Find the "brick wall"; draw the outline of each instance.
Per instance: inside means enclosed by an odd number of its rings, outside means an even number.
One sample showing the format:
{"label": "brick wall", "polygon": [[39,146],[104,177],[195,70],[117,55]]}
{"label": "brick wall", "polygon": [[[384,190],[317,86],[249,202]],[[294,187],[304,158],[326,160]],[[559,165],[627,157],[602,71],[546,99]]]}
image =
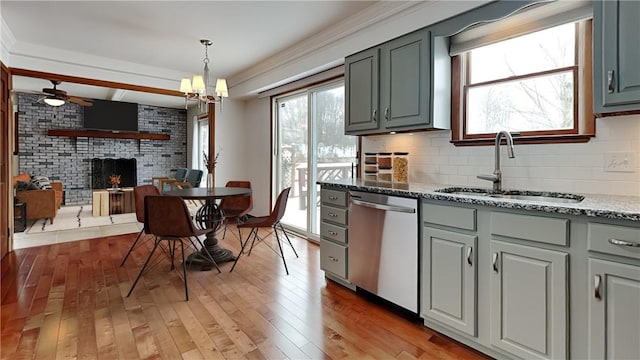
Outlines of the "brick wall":
{"label": "brick wall", "polygon": [[39,95],[18,93],[18,115],[19,173],[48,176],[52,180],[62,181],[64,185],[66,204],[90,204],[92,195],[90,176],[91,158],[135,158],[137,162],[137,185],[150,183],[153,176],[166,176],[171,168],[185,167],[187,162],[187,130],[186,111],[181,109],[164,108],[138,104],[138,126],[140,132],[159,133],[170,134],[170,141],[99,138],[75,138],[48,136],[47,129],[82,129],[83,113],[81,106],[69,103],[59,107],[53,107],[37,102]]}

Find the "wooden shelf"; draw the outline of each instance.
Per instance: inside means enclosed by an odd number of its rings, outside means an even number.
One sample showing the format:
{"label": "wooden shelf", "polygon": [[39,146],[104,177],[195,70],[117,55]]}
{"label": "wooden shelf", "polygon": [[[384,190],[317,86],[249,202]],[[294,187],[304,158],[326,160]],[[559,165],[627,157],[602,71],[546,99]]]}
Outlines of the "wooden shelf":
{"label": "wooden shelf", "polygon": [[134,139],[164,140],[170,140],[170,134],[135,133],[111,131],[91,130],[57,129],[51,129],[47,133],[48,136],[80,137],[103,138],[111,138]]}

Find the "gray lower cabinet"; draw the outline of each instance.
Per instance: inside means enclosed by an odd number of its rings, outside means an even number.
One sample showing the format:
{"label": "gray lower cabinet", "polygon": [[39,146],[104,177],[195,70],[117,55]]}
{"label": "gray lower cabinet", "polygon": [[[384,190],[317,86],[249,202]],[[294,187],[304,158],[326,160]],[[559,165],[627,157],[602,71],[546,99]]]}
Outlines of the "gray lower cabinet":
{"label": "gray lower cabinet", "polygon": [[492,262],[491,267],[491,344],[518,357],[529,359],[560,359],[567,358],[568,341],[567,328],[568,301],[567,278],[568,255],[567,253],[507,242],[492,240],[491,245]]}
{"label": "gray lower cabinet", "polygon": [[348,230],[348,193],[343,190],[338,190],[321,187],[321,199],[320,248],[320,266],[327,276],[346,285],[349,285],[348,279]]}
{"label": "gray lower cabinet", "polygon": [[637,68],[640,63],[640,43],[637,38],[640,33],[640,1],[616,0],[607,0],[594,2],[594,100],[596,113],[601,113],[636,110],[640,110],[640,73]]}
{"label": "gray lower cabinet", "polygon": [[640,359],[640,266],[636,266],[596,259],[589,259],[589,277],[591,284],[589,298],[589,359]]}
{"label": "gray lower cabinet", "polygon": [[425,226],[423,230],[422,257],[422,294],[421,315],[449,326],[471,336],[476,336],[477,276],[476,258],[477,236],[471,235]]}
{"label": "gray lower cabinet", "polygon": [[587,295],[589,320],[588,324],[589,358],[598,359],[640,359],[640,226],[622,226],[615,224],[588,222],[587,227],[587,248],[589,252],[588,267],[589,290]]}

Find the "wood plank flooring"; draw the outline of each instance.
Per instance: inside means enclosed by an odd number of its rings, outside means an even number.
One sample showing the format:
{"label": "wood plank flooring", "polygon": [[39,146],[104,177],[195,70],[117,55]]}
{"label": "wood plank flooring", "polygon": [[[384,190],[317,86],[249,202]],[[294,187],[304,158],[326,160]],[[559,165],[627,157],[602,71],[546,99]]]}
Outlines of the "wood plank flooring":
{"label": "wood plank flooring", "polygon": [[[144,274],[130,298],[125,297],[151,247],[150,241],[132,253],[124,267],[118,266],[136,235],[130,234],[16,250],[3,259],[1,269],[1,359],[323,359],[485,359],[482,355],[423,326],[420,322],[399,316],[386,307],[375,303],[325,278],[319,267],[319,246],[292,236],[292,241],[301,258],[296,259],[290,249],[285,249],[290,275],[286,275],[281,260],[264,244],[257,245],[250,257],[242,257],[233,273],[228,273],[232,263],[220,264],[223,272],[190,270],[188,276],[190,300],[185,302],[181,270],[169,271],[169,259],[160,251],[159,264]],[[240,242],[228,233],[220,244],[237,254]]]}

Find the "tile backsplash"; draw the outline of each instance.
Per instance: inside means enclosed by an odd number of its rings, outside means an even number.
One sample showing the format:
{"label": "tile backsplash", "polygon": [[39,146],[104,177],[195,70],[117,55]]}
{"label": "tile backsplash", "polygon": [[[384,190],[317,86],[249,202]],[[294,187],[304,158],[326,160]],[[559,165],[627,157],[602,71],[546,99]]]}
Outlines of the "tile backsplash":
{"label": "tile backsplash", "polygon": [[[586,143],[564,144],[515,145],[515,159],[508,159],[505,146],[501,146],[501,168],[503,172],[503,188],[583,193],[588,194],[627,195],[640,196],[640,115],[632,115],[597,119],[596,124],[596,136]],[[456,147],[450,143],[451,131],[435,131],[410,134],[382,135],[363,137],[362,152],[389,152],[404,151],[409,152],[409,180],[414,182],[435,183],[449,185],[491,187],[491,182],[475,178],[480,174],[491,174],[494,169],[494,146],[476,146]],[[606,154],[631,152],[632,172],[611,172],[605,171]]]}

